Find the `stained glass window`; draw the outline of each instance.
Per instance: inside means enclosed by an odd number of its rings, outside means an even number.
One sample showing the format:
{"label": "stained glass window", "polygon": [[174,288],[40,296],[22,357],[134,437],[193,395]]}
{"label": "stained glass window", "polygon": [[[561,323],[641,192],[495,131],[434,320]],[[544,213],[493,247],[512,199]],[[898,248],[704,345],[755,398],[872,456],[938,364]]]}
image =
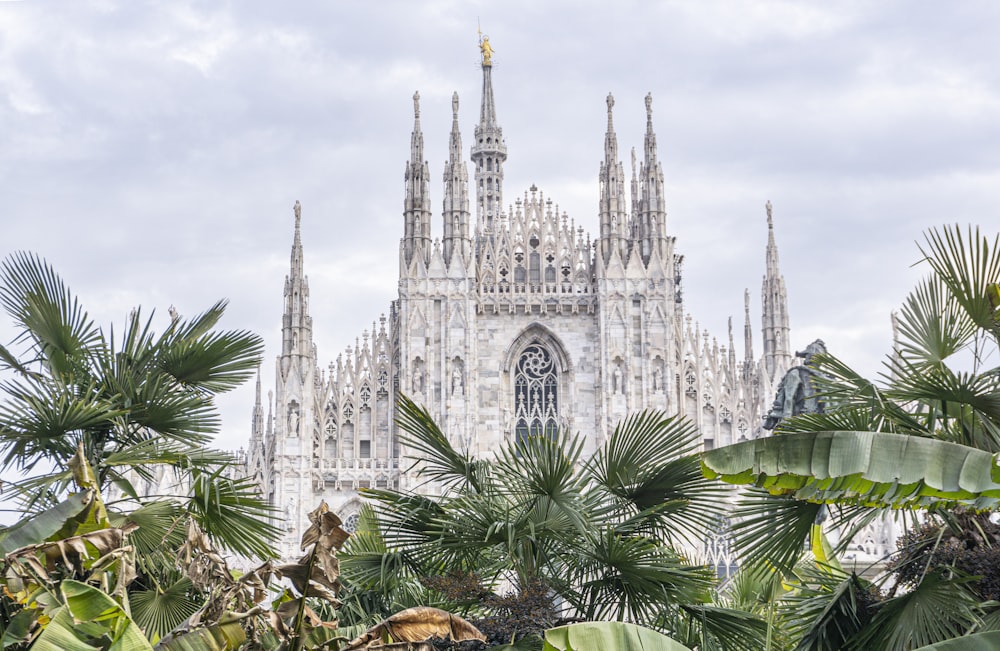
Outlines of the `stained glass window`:
{"label": "stained glass window", "polygon": [[545,348],[537,344],[532,344],[523,351],[516,365],[514,375],[515,409],[515,429],[518,440],[530,435],[542,435],[554,436],[558,426],[558,375],[552,356]]}

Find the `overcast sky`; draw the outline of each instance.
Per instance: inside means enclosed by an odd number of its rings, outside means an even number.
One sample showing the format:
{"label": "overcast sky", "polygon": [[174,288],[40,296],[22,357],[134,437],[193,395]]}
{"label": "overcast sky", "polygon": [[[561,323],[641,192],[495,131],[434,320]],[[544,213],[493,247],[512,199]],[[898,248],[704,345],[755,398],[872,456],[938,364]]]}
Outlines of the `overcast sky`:
{"label": "overcast sky", "polygon": [[[951,222],[979,224],[993,234],[1000,228],[1000,4],[993,2],[579,2],[241,2],[0,2],[0,254],[29,249],[51,260],[100,324],[120,323],[133,305],[155,310],[165,325],[170,304],[189,317],[225,296],[231,301],[224,326],[260,332],[267,344],[264,389],[272,388],[295,199],[303,204],[302,224],[316,338],[323,367],[387,310],[396,290],[405,164],[413,121],[411,95],[419,89],[437,236],[440,232],[440,204],[452,91],[461,97],[460,121],[467,150],[479,108],[477,19],[495,47],[495,101],[510,155],[505,168],[505,200],[510,203],[534,183],[588,231],[597,231],[597,177],[606,123],[605,95],[614,93],[616,130],[627,169],[629,148],[642,148],[645,93],[653,93],[653,116],[667,187],[668,226],[684,261],[684,294],[690,312],[723,343],[730,314],[741,342],[744,287],[751,290],[756,346],[760,354],[760,290],[766,239],[765,201],[772,200],[781,267],[789,290],[793,347],[823,337],[831,351],[867,373],[876,373],[891,341],[890,314],[920,275],[916,242],[928,227]],[[253,383],[220,400],[224,415],[223,448],[246,444],[253,399]],[[13,329],[4,317],[0,337],[9,342]]]}

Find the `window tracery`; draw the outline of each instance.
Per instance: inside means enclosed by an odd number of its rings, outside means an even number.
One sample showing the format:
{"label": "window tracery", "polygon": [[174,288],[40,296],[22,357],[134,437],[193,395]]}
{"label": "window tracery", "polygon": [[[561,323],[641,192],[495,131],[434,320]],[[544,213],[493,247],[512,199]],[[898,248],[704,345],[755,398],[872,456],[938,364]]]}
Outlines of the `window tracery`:
{"label": "window tracery", "polygon": [[558,426],[558,373],[552,356],[547,349],[538,344],[532,344],[525,348],[517,362],[514,373],[515,423],[515,430],[518,440],[531,435],[543,435],[554,436]]}

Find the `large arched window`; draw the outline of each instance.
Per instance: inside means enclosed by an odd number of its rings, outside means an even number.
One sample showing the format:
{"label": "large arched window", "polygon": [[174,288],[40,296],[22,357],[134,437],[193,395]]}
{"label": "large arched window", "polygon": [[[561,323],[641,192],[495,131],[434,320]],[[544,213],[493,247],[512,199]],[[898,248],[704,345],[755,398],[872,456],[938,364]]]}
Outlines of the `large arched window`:
{"label": "large arched window", "polygon": [[534,343],[525,348],[516,362],[514,373],[515,430],[518,441],[529,435],[542,435],[554,436],[558,426],[558,370],[552,356],[544,346]]}

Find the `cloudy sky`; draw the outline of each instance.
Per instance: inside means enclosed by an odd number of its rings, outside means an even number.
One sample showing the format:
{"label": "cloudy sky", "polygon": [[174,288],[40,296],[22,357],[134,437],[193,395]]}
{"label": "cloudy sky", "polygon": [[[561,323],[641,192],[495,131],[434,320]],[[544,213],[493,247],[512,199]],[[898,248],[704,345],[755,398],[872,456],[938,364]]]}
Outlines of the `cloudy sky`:
{"label": "cloudy sky", "polygon": [[[621,153],[642,145],[645,93],[654,96],[654,122],[667,185],[668,225],[685,260],[685,298],[699,323],[724,339],[728,315],[735,315],[739,342],[744,288],[749,287],[759,348],[759,298],[766,238],[765,201],[773,201],[776,234],[788,289],[794,347],[821,336],[832,351],[867,373],[876,373],[891,342],[889,314],[919,276],[916,242],[928,227],[951,222],[976,224],[996,233],[1000,203],[1000,6],[994,2],[743,2],[419,1],[272,3],[0,2],[0,254],[29,249],[51,260],[100,323],[120,322],[133,305],[155,310],[165,324],[169,305],[190,316],[223,296],[231,300],[225,326],[262,333],[268,346],[263,385],[272,386],[295,199],[302,202],[306,262],[318,349],[324,366],[386,310],[396,288],[405,160],[409,154],[413,90],[420,90],[427,160],[438,179],[447,155],[451,93],[457,90],[466,148],[479,112],[477,20],[496,50],[494,76],[498,112],[509,150],[504,193],[509,203],[534,183],[590,232],[596,230],[597,178],[606,121],[605,95],[612,91]],[[250,384],[223,399],[223,447],[245,443],[254,391]],[[0,337],[9,342],[13,329],[3,320]],[[434,184],[432,197],[438,212],[442,186]]]}

